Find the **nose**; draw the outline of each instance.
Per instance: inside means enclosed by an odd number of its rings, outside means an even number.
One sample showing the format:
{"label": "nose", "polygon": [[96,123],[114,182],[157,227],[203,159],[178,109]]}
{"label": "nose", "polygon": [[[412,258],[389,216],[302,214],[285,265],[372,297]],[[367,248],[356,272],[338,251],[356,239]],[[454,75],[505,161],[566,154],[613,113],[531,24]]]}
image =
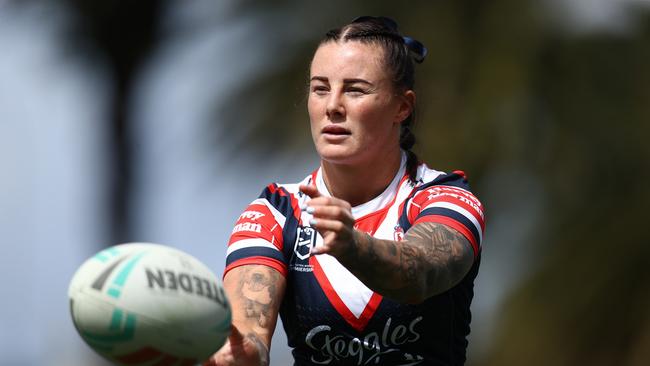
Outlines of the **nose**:
{"label": "nose", "polygon": [[328,119],[334,122],[343,120],[345,116],[345,108],[342,97],[341,93],[337,92],[330,92],[326,107],[326,112]]}

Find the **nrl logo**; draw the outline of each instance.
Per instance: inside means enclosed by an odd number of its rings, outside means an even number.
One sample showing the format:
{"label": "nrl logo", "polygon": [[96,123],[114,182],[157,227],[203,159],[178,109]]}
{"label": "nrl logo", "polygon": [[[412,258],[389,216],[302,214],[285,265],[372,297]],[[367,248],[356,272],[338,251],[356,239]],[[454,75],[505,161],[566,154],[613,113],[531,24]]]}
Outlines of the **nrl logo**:
{"label": "nrl logo", "polygon": [[316,230],[310,227],[302,227],[302,226],[298,228],[298,233],[296,241],[294,247],[294,252],[300,260],[304,260],[309,257],[310,249],[315,245],[316,239]]}

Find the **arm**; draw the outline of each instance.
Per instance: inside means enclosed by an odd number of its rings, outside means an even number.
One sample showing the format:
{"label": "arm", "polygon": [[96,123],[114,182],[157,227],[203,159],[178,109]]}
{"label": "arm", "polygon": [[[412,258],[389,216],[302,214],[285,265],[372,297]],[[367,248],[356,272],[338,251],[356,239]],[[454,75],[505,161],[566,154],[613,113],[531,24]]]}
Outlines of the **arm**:
{"label": "arm", "polygon": [[353,229],[354,221],[349,203],[336,198],[320,196],[315,188],[310,186],[302,186],[301,190],[312,197],[307,210],[315,216],[311,225],[320,232],[324,239],[322,247],[312,249],[312,254],[320,254],[327,253],[334,256],[367,286],[376,292],[400,302],[418,303],[429,297],[447,290],[459,282],[468,272],[474,262],[472,246],[466,238],[454,229],[442,224],[426,222],[414,225],[405,235],[405,240],[400,242],[377,239]]}
{"label": "arm", "polygon": [[338,257],[342,264],[373,290],[387,297],[403,302],[418,303],[429,297],[446,291],[461,281],[473,264],[473,250],[468,240],[455,230],[445,225],[428,222],[413,225],[405,236],[405,240],[401,242],[377,239],[354,229],[353,244],[347,254]]}
{"label": "arm", "polygon": [[286,280],[281,274],[274,269],[263,265],[244,265],[230,270],[224,278],[224,288],[231,304],[232,314],[233,332],[226,343],[205,365],[217,366],[228,365],[242,365],[269,366],[269,351],[272,337],[276,324],[280,305],[285,292]]}

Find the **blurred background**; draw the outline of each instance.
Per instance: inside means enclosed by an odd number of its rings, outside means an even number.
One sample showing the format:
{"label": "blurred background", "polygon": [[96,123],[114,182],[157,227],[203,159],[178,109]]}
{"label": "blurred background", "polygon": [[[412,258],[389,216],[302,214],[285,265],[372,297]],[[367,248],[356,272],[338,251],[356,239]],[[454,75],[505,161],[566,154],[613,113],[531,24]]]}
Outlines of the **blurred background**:
{"label": "blurred background", "polygon": [[[650,0],[466,0],[353,2],[336,0],[321,3],[300,1],[46,0],[0,0],[0,209],[2,301],[0,305],[0,365],[106,365],[77,336],[68,312],[67,285],[75,270],[88,257],[105,246],[143,240],[175,246],[199,258],[219,274],[223,269],[226,242],[235,219],[268,182],[295,182],[319,164],[309,134],[305,99],[309,60],[323,33],[360,15],[386,15],[397,19],[403,32],[425,43],[430,56],[417,70],[419,156],[437,170],[465,169],[475,192],[486,206],[488,221],[481,269],[476,285],[467,365],[649,365],[650,361],[650,240],[642,230],[649,223],[650,193]],[[272,349],[272,366],[292,363],[280,325]]]}

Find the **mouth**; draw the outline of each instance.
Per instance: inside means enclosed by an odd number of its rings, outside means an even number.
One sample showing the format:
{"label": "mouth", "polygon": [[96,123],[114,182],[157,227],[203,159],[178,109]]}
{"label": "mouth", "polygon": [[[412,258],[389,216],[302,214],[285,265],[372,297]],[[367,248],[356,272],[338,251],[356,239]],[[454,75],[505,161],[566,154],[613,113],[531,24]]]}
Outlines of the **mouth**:
{"label": "mouth", "polygon": [[333,136],[344,136],[351,135],[351,132],[347,129],[343,127],[335,125],[326,125],[321,131],[322,134]]}

